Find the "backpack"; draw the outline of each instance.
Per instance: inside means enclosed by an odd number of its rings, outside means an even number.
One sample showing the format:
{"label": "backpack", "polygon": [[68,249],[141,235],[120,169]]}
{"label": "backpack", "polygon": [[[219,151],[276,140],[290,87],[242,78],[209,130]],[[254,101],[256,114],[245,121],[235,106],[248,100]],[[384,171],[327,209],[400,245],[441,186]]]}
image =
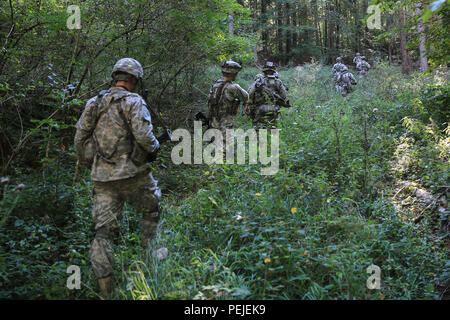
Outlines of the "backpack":
{"label": "backpack", "polygon": [[275,90],[274,86],[278,79],[272,78],[268,78],[264,77],[264,78],[260,80],[256,87],[258,87],[257,92],[260,100],[265,102],[258,107],[258,113],[262,115],[267,115],[278,114],[280,108],[276,105]]}
{"label": "backpack", "polygon": [[[100,114],[97,114],[96,121],[95,119],[95,124],[88,138],[84,141],[83,146],[83,152],[80,156],[80,163],[84,165],[89,168],[91,168],[96,154],[97,154],[97,143],[93,134],[93,130],[94,131],[100,118],[107,110],[106,110]],[[94,107],[98,113],[98,108],[105,94],[109,93],[109,89],[105,91],[101,91],[97,96],[94,102],[93,109]]]}
{"label": "backpack", "polygon": [[[94,133],[99,121],[103,115],[107,113],[110,108],[112,104],[111,102],[108,106],[103,107],[103,98],[112,91],[106,90],[99,93],[94,101],[93,107],[97,113],[94,126],[88,138],[84,141],[83,146],[83,153],[80,157],[80,163],[81,163],[89,168],[91,168],[95,158],[98,155],[105,161],[109,163],[114,163],[109,159],[113,152],[106,152],[109,154],[105,155],[101,151],[97,140]],[[129,92],[125,92],[121,95],[115,101],[119,100],[129,95]]]}
{"label": "backpack", "polygon": [[223,103],[223,93],[226,86],[226,85],[230,83],[231,82],[218,80],[212,87],[210,96],[209,101],[210,118],[219,116],[219,110],[221,106]]}

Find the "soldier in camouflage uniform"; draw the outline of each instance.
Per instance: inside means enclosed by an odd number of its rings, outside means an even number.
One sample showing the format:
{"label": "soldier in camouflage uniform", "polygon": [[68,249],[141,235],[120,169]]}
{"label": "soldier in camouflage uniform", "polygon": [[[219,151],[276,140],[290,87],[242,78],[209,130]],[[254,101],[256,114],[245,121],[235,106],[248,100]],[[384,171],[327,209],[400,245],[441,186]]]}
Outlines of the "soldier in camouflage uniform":
{"label": "soldier in camouflage uniform", "polygon": [[246,102],[249,94],[236,83],[234,83],[238,74],[243,67],[238,63],[231,60],[229,61],[223,61],[221,64],[223,78],[217,80],[211,88],[208,98],[208,103],[210,127],[216,129],[221,130],[224,138],[224,147],[232,147],[230,146],[226,146],[227,134],[226,129],[232,129],[234,124],[234,118],[238,113],[240,104]]}
{"label": "soldier in camouflage uniform", "polygon": [[249,89],[249,97],[245,109],[247,114],[251,117],[254,129],[257,130],[261,127],[270,128],[276,128],[277,124],[277,120],[280,108],[280,100],[282,100],[286,103],[285,108],[289,105],[287,98],[287,91],[281,80],[276,77],[276,68],[274,62],[266,62],[263,71],[264,75],[257,75],[254,82]]}
{"label": "soldier in camouflage uniform", "polygon": [[368,72],[371,67],[369,63],[365,61],[366,56],[362,56],[356,67],[359,73],[358,73],[360,78],[364,77]]}
{"label": "soldier in camouflage uniform", "polygon": [[361,56],[359,52],[357,53],[356,54],[356,55],[353,60],[353,62],[355,65],[356,67],[357,65],[361,60]]}
{"label": "soldier in camouflage uniform", "polygon": [[155,236],[160,216],[160,205],[161,191],[145,163],[149,156],[155,155],[159,148],[159,142],[154,136],[150,113],[143,98],[139,94],[133,92],[143,77],[143,69],[139,62],[130,58],[125,58],[118,61],[113,68],[112,77],[116,85],[88,101],[80,119],[76,125],[75,148],[81,162],[85,151],[85,141],[91,137],[95,140],[96,151],[91,168],[91,178],[94,184],[93,194],[94,204],[92,215],[94,220],[96,233],[89,252],[89,256],[95,275],[98,279],[102,297],[106,298],[112,290],[114,269],[113,242],[124,202],[127,202],[142,212],[142,218],[140,224],[140,232],[142,245],[145,249],[149,240]]}
{"label": "soldier in camouflage uniform", "polygon": [[337,80],[339,75],[342,71],[345,66],[346,65],[342,63],[342,57],[337,57],[336,60],[336,64],[333,66],[332,70],[335,83]]}
{"label": "soldier in camouflage uniform", "polygon": [[337,92],[343,96],[345,96],[349,93],[353,91],[353,85],[356,85],[357,83],[352,73],[349,72],[347,67],[345,66],[339,74],[336,84],[336,88]]}

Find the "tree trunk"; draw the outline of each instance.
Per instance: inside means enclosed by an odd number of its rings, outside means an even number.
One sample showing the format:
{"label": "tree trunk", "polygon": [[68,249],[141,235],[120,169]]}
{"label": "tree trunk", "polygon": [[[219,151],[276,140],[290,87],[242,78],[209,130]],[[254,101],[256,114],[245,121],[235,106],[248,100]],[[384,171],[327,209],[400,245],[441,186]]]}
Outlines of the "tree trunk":
{"label": "tree trunk", "polygon": [[335,44],[334,35],[334,24],[335,26],[334,20],[334,16],[333,18],[331,13],[333,8],[333,7],[330,3],[328,6],[328,46],[329,52],[328,59],[332,58],[333,55],[334,57],[334,42]]}
{"label": "tree trunk", "polygon": [[[285,63],[288,63],[291,51],[291,41],[292,41],[291,37],[291,33],[288,29],[286,32],[285,39],[286,37],[285,46]],[[286,24],[287,26],[291,26],[290,6],[290,4],[288,3],[286,3],[285,8],[286,20]]]}
{"label": "tree trunk", "polygon": [[[337,51],[339,50],[340,46],[340,29],[340,25],[338,22],[336,25],[335,46],[335,47]],[[339,18],[340,16],[340,8],[338,0],[336,0],[335,6],[336,10],[336,14]]]}
{"label": "tree trunk", "polygon": [[320,28],[318,16],[318,11],[317,0],[313,0],[311,4],[312,5],[312,9],[314,13],[314,27],[317,29],[315,30],[316,44],[317,46],[321,46],[320,37]]}
{"label": "tree trunk", "polygon": [[[268,0],[261,0],[261,27],[263,28],[267,26],[268,19],[267,18],[267,8]],[[263,52],[266,54],[268,51],[268,31],[263,29],[261,33],[261,39],[263,43]]]}
{"label": "tree trunk", "polygon": [[282,4],[279,2],[278,1],[276,8],[277,6],[277,47],[278,55],[280,55],[280,57],[283,53],[283,40],[282,21],[283,13],[282,8]]}
{"label": "tree trunk", "polygon": [[402,73],[405,74],[409,74],[410,71],[408,55],[406,45],[407,47],[407,41],[406,34],[404,30],[405,22],[405,13],[403,8],[400,8],[399,10],[400,26],[401,24],[400,35],[400,43],[402,59]]}
{"label": "tree trunk", "polygon": [[358,4],[359,2],[358,0],[354,0],[353,3],[355,15],[354,14],[355,28],[355,50],[356,52],[360,52],[360,25],[359,12],[359,8]]}
{"label": "tree trunk", "polygon": [[296,48],[298,45],[298,33],[296,28],[298,25],[298,20],[297,16],[298,8],[298,4],[294,4],[294,9],[292,13],[292,24],[295,28],[295,31],[293,32],[292,39],[292,47]]}
{"label": "tree trunk", "polygon": [[420,63],[420,72],[424,72],[428,70],[428,63],[426,55],[425,38],[424,32],[424,28],[421,17],[421,10],[422,4],[423,3],[419,2],[417,3],[416,4],[416,15],[419,19],[417,26],[417,31],[420,37],[419,41]]}

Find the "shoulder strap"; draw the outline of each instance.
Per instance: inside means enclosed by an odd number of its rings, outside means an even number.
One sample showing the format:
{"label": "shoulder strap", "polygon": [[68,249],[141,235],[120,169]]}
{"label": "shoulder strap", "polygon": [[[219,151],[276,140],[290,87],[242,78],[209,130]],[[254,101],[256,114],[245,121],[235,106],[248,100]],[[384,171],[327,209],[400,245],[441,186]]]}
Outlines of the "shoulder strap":
{"label": "shoulder strap", "polygon": [[223,102],[223,94],[227,85],[231,83],[232,82],[226,81],[222,86],[218,102],[218,106],[219,105]]}
{"label": "shoulder strap", "polygon": [[96,103],[95,107],[96,107],[97,116],[95,122],[95,126],[94,124],[93,131],[97,126],[98,122],[101,116],[107,112],[109,110],[110,106],[109,106],[104,110],[99,113],[98,114],[99,108],[99,107],[103,99],[104,95],[110,93],[110,90],[106,90],[99,93],[96,99]]}

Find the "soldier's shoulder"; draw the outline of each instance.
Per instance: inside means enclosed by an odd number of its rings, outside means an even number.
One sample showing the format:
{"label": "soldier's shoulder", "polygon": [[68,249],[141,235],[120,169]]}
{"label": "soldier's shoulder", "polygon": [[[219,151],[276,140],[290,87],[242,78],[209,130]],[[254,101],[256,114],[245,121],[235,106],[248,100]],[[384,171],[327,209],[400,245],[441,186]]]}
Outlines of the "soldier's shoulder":
{"label": "soldier's shoulder", "polygon": [[127,104],[134,105],[146,105],[146,103],[142,96],[136,93],[130,92],[128,93],[124,99]]}
{"label": "soldier's shoulder", "polygon": [[94,96],[87,100],[86,104],[86,108],[88,106],[92,106],[97,100],[98,96]]}
{"label": "soldier's shoulder", "polygon": [[219,79],[217,80],[212,84],[212,88],[217,87],[218,87],[224,83],[225,81],[223,79]]}
{"label": "soldier's shoulder", "polygon": [[98,95],[96,95],[87,100],[84,110],[93,110],[94,108],[98,103]]}
{"label": "soldier's shoulder", "polygon": [[236,92],[241,92],[245,91],[246,92],[240,85],[236,83],[232,83],[232,85],[230,86],[232,89],[233,90]]}

